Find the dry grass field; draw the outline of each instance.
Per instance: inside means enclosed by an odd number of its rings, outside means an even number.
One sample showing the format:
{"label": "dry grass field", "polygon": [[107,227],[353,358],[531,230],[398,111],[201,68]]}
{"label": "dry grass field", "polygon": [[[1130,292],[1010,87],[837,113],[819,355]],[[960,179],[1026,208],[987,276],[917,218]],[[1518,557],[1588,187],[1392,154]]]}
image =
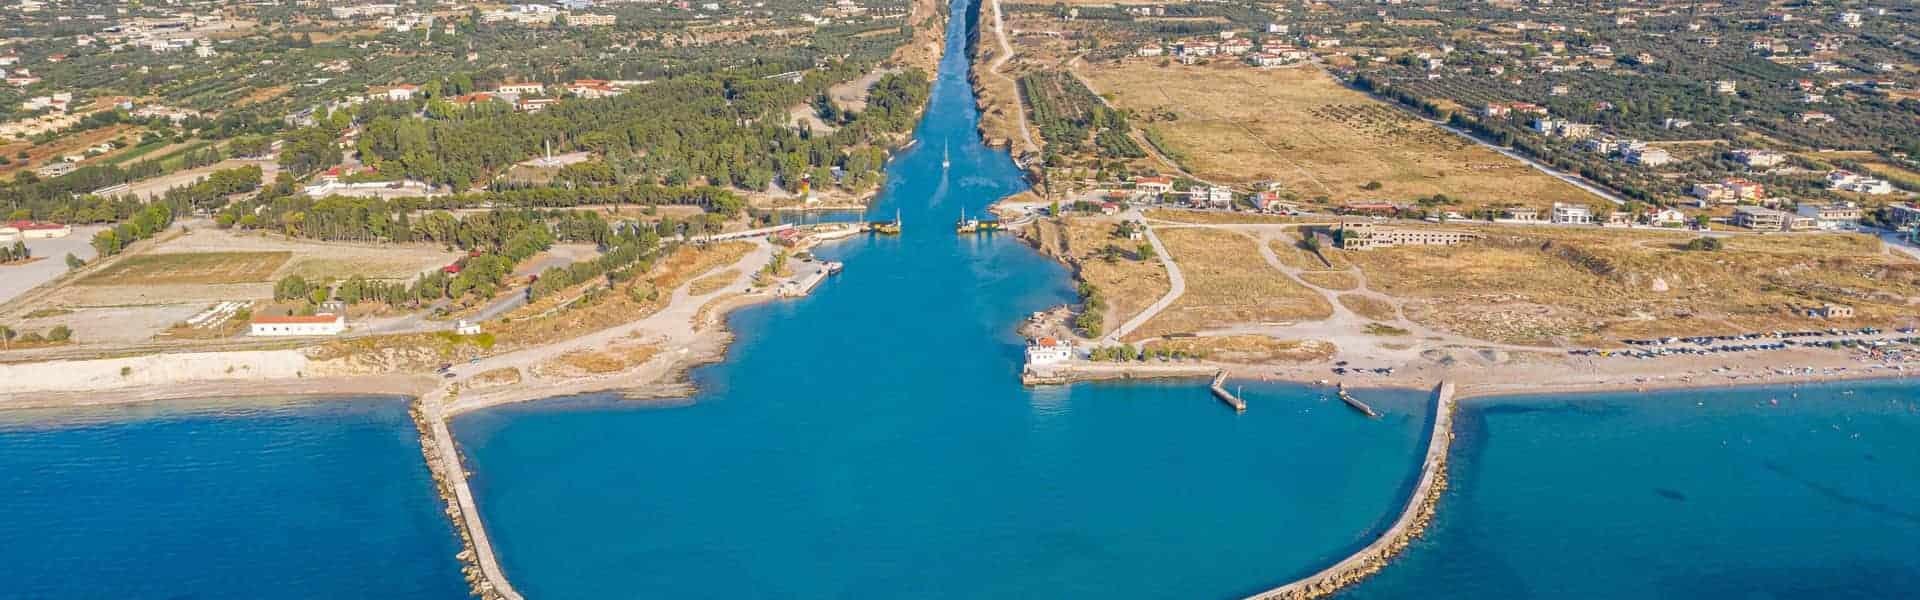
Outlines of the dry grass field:
{"label": "dry grass field", "polygon": [[1145,339],[1173,333],[1192,333],[1235,325],[1324,319],[1331,315],[1332,308],[1323,296],[1293,281],[1267,264],[1259,255],[1254,241],[1236,233],[1207,229],[1168,229],[1157,233],[1179,266],[1187,282],[1185,293],[1171,306],[1130,335],[1130,339]]}
{"label": "dry grass field", "polygon": [[[1920,263],[1886,253],[1877,239],[1858,235],[1740,235],[1727,238],[1722,251],[1685,251],[1686,234],[1590,229],[1482,227],[1488,241],[1451,247],[1411,247],[1343,253],[1364,269],[1371,289],[1404,299],[1407,316],[1422,323],[1477,338],[1516,343],[1599,343],[1624,338],[1874,325],[1908,325],[1920,320]],[[1856,308],[1856,319],[1832,321],[1807,317],[1804,311],[1830,302]]]}
{"label": "dry grass field", "polygon": [[250,283],[268,281],[292,256],[291,252],[280,251],[276,252],[223,252],[150,254],[131,257],[89,275],[76,283],[80,285],[138,285]]}
{"label": "dry grass field", "polygon": [[1345,307],[1361,317],[1377,321],[1391,321],[1397,319],[1398,315],[1392,304],[1377,298],[1358,294],[1343,294],[1338,297],[1338,301]]}
{"label": "dry grass field", "polygon": [[1312,285],[1325,289],[1341,291],[1355,290],[1359,285],[1358,277],[1350,273],[1333,271],[1310,271],[1299,274],[1300,279]]}
{"label": "dry grass field", "polygon": [[[668,303],[675,289],[714,270],[737,262],[753,249],[753,245],[746,242],[725,242],[702,247],[684,246],[657,262],[647,276],[623,283],[614,288],[582,296],[590,286],[598,286],[598,280],[547,297],[509,313],[505,323],[493,327],[503,348],[517,348],[556,341],[639,319],[658,311]],[[638,300],[628,291],[635,286],[650,286],[655,292],[651,301]],[[562,304],[576,298],[580,299],[563,308]]]}
{"label": "dry grass field", "polygon": [[1309,218],[1251,213],[1228,213],[1224,212],[1165,208],[1155,208],[1144,211],[1144,216],[1151,219],[1181,223],[1202,224],[1288,224],[1306,222],[1329,222],[1327,217]]}
{"label": "dry grass field", "polygon": [[1333,344],[1319,340],[1283,340],[1261,335],[1227,335],[1223,336],[1192,337],[1156,340],[1144,345],[1144,349],[1149,351],[1160,350],[1176,351],[1220,362],[1243,364],[1265,364],[1279,362],[1302,362],[1324,360],[1332,356],[1336,349]]}
{"label": "dry grass field", "polygon": [[734,281],[740,274],[739,269],[727,269],[701,278],[694,281],[690,288],[690,293],[694,295],[704,295],[724,289]]}
{"label": "dry grass field", "polygon": [[[1466,200],[1468,206],[1499,203],[1547,206],[1556,201],[1586,202],[1592,198],[1585,192],[1347,88],[1316,68],[1254,69],[1220,60],[1211,65],[1163,66],[1149,59],[1095,65],[1089,72],[1099,93],[1110,94],[1116,104],[1150,123],[1201,178],[1234,184],[1277,179],[1298,199],[1327,198],[1334,202],[1380,199],[1405,201],[1438,193]],[[1362,189],[1368,182],[1380,182],[1378,190]]]}
{"label": "dry grass field", "polygon": [[[1323,248],[1319,255],[1300,247],[1299,231],[1294,231],[1281,238],[1273,240],[1270,244],[1271,249],[1284,265],[1310,272],[1345,272],[1351,270],[1353,264],[1345,258],[1350,252],[1329,248]],[[1353,285],[1359,285],[1357,281]]]}
{"label": "dry grass field", "polygon": [[[1109,331],[1140,313],[1170,290],[1171,284],[1164,268],[1154,256],[1133,257],[1139,243],[1113,235],[1120,220],[1113,218],[1073,218],[1037,222],[1022,235],[1037,236],[1042,251],[1064,259],[1075,268],[1079,279],[1094,286],[1105,298],[1107,306],[1103,331]],[[1109,260],[1100,255],[1109,244],[1118,247],[1126,255]]]}

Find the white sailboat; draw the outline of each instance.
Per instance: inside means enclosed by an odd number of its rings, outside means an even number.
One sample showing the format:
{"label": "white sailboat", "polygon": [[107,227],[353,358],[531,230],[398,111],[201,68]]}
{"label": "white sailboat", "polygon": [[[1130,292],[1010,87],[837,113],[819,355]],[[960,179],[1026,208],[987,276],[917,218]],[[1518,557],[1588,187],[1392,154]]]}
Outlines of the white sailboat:
{"label": "white sailboat", "polygon": [[943,160],[942,165],[943,169],[950,168],[951,164],[950,155],[950,146],[943,146]]}

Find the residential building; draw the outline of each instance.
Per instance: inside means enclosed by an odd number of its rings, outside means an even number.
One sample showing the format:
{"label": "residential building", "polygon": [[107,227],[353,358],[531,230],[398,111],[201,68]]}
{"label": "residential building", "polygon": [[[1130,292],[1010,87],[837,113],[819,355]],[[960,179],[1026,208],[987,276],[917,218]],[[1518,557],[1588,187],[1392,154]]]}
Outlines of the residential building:
{"label": "residential building", "polygon": [[1662,148],[1652,147],[1643,147],[1630,150],[1625,153],[1626,161],[1632,164],[1651,167],[1657,167],[1672,163],[1674,159],[1670,153]]}
{"label": "residential building", "polygon": [[346,315],[322,313],[310,316],[255,316],[250,323],[250,335],[257,336],[323,336],[338,335],[347,329]]}
{"label": "residential building", "polygon": [[568,13],[565,18],[568,25],[572,27],[589,27],[612,26],[617,23],[617,15],[607,14],[575,13]]}
{"label": "residential building", "polygon": [[1594,224],[1592,210],[1586,205],[1555,202],[1553,205],[1551,215],[1551,222],[1555,224],[1568,225],[1585,225]]}
{"label": "residential building", "polygon": [[1732,95],[1737,93],[1737,83],[1732,80],[1718,80],[1713,83],[1712,88],[1713,92],[1717,94],[1728,95]]}
{"label": "residential building", "polygon": [[1539,211],[1535,209],[1515,207],[1511,207],[1506,209],[1502,210],[1500,218],[1496,219],[1497,221],[1517,223],[1537,223],[1539,220]]}
{"label": "residential building", "polygon": [[1852,228],[1858,224],[1863,214],[1862,208],[1852,202],[1819,203],[1808,202],[1797,205],[1797,215],[1814,219],[1816,228],[1824,230],[1832,230]]}
{"label": "residential building", "polygon": [[1731,152],[1731,156],[1735,161],[1752,168],[1770,168],[1781,164],[1787,161],[1787,156],[1783,153],[1769,150],[1755,149],[1741,149]]}
{"label": "residential building", "polygon": [[1136,51],[1136,55],[1143,57],[1158,57],[1164,55],[1164,48],[1156,44],[1150,44],[1139,47]]}
{"label": "residential building", "polygon": [[1173,178],[1164,176],[1145,176],[1143,177],[1135,177],[1131,180],[1136,190],[1157,195],[1168,193],[1172,190]]}
{"label": "residential building", "polygon": [[501,94],[524,95],[539,95],[544,93],[544,85],[536,82],[532,83],[521,82],[523,83],[504,83],[497,86],[493,92]]}
{"label": "residential building", "polygon": [[35,170],[35,174],[42,178],[51,178],[63,176],[71,173],[78,168],[74,163],[62,161],[56,161],[45,165]]}
{"label": "residential building", "polygon": [[1649,224],[1657,226],[1677,226],[1686,224],[1688,220],[1687,215],[1683,212],[1677,209],[1668,207],[1647,214],[1647,219]]}
{"label": "residential building", "polygon": [[1199,206],[1205,206],[1213,208],[1231,208],[1233,201],[1233,194],[1231,189],[1223,186],[1207,186],[1203,187],[1195,187],[1191,192],[1190,203]]}
{"label": "residential building", "polygon": [[1827,177],[1828,185],[1830,190],[1852,192],[1873,195],[1882,195],[1894,193],[1895,189],[1891,183],[1883,179],[1870,177],[1844,170],[1837,170],[1829,173]]}
{"label": "residential building", "polygon": [[1817,222],[1814,218],[1763,207],[1751,206],[1741,206],[1735,208],[1733,224],[1757,231],[1803,231],[1817,228]]}

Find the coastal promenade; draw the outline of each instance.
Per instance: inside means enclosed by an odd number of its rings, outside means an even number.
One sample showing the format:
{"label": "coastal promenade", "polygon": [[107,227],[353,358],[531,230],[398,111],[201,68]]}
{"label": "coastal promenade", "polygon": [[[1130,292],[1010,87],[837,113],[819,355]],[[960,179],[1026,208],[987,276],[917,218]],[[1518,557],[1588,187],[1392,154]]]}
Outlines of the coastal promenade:
{"label": "coastal promenade", "polygon": [[1373,542],[1340,562],[1304,578],[1252,596],[1247,600],[1295,600],[1326,597],[1373,574],[1381,569],[1423,531],[1433,514],[1440,495],[1446,487],[1446,466],[1453,434],[1452,430],[1455,405],[1455,385],[1447,380],[1436,387],[1433,427],[1419,477],[1399,518]]}

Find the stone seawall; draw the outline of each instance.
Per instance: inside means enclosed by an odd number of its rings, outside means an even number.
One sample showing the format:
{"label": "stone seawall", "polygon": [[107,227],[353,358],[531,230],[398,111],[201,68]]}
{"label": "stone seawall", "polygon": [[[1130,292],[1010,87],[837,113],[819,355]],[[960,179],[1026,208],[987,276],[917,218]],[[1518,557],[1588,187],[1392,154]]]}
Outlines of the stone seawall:
{"label": "stone seawall", "polygon": [[1455,391],[1452,382],[1443,382],[1437,387],[1433,427],[1419,478],[1400,517],[1375,541],[1333,566],[1294,582],[1251,596],[1248,600],[1296,600],[1327,597],[1350,585],[1355,584],[1383,568],[1413,540],[1421,535],[1431,519],[1439,500],[1447,485],[1446,475],[1448,454],[1451,446]]}
{"label": "stone seawall", "polygon": [[440,407],[442,401],[439,392],[420,399],[412,409],[415,424],[419,431],[423,454],[434,478],[437,490],[461,540],[462,549],[457,557],[474,596],[486,600],[523,600],[522,596],[511,586],[499,564],[479,513],[445,415]]}

